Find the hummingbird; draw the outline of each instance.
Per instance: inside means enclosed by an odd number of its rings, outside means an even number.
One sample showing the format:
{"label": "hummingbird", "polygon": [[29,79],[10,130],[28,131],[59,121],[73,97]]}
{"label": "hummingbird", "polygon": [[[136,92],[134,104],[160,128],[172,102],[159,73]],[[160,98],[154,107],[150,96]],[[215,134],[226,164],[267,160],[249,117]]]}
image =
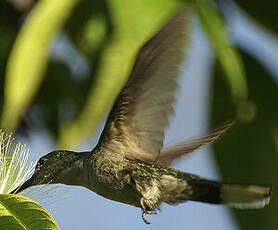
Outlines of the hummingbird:
{"label": "hummingbird", "polygon": [[188,42],[187,30],[189,23],[190,9],[182,9],[175,13],[156,34],[143,45],[136,56],[135,62],[128,79],[118,96],[113,105],[98,143],[91,151],[78,153],[66,150],[58,150],[51,152],[39,159],[36,165],[34,175],[11,193],[18,193],[32,186],[43,184],[61,184],[83,186],[103,197],[137,207],[142,210],[142,218],[146,224],[151,223],[146,219],[147,214],[155,214],[161,203],[166,203],[170,205],[174,205],[188,201],[196,201],[214,204],[226,204],[241,208],[261,208],[270,203],[271,193],[271,187],[256,185],[223,183],[206,179],[199,176],[183,172],[170,167],[174,161],[206,144],[214,142],[230,128],[233,123],[229,122],[201,137],[190,141],[167,147],[163,147],[164,134],[169,122],[169,118],[174,111],[173,107],[177,85],[177,80]]}

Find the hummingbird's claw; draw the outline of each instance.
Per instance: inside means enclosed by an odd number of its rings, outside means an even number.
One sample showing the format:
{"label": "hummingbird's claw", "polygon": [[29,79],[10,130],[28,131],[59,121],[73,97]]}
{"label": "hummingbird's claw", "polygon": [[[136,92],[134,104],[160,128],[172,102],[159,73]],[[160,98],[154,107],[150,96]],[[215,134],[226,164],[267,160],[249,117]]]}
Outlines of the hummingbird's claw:
{"label": "hummingbird's claw", "polygon": [[157,214],[155,211],[147,210],[145,205],[144,200],[145,198],[142,197],[140,201],[141,206],[142,210],[142,218],[146,224],[152,224],[147,220],[146,215],[147,214],[152,215]]}
{"label": "hummingbird's claw", "polygon": [[142,217],[143,221],[147,224],[152,224],[147,220],[146,215],[146,214],[153,215],[154,214],[158,214],[154,211],[143,211],[142,213]]}

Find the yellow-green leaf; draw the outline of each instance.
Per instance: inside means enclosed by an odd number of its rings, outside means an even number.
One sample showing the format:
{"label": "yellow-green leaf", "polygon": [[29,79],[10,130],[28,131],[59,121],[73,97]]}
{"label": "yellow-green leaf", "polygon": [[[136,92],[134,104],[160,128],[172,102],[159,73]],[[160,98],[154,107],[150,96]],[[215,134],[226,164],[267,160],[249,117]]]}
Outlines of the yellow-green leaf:
{"label": "yellow-green leaf", "polygon": [[212,0],[195,0],[196,8],[197,13],[209,39],[213,47],[218,58],[218,60],[226,74],[224,75],[229,86],[231,93],[234,102],[237,107],[237,115],[240,120],[248,121],[254,119],[255,110],[255,106],[253,102],[248,101],[248,88],[245,73],[244,67],[241,59],[236,49],[233,45],[229,40],[225,23],[220,15],[218,10],[214,4]]}
{"label": "yellow-green leaf", "polygon": [[32,11],[28,16],[21,30],[18,35],[10,56],[7,67],[5,80],[4,105],[1,121],[1,126],[6,130],[13,131],[27,106],[29,105],[36,93],[43,79],[43,74],[48,60],[49,46],[57,33],[71,12],[78,0],[59,1],[53,0],[40,0],[35,6]]}
{"label": "yellow-green leaf", "polygon": [[0,194],[0,229],[23,230],[55,230],[59,229],[54,219],[47,210],[46,210],[36,202],[26,197],[17,195],[4,194]]}
{"label": "yellow-green leaf", "polygon": [[90,94],[84,108],[80,113],[79,116],[73,123],[64,125],[61,129],[59,140],[59,146],[65,148],[78,143],[85,137],[91,134],[98,123],[107,111],[122,87],[127,78],[133,64],[136,53],[142,44],[165,22],[178,6],[178,1],[158,0],[142,0],[138,1],[122,0],[120,5],[118,0],[110,0],[109,4],[112,20],[114,24],[113,33],[114,33],[102,55],[96,77],[96,79],[91,87]]}

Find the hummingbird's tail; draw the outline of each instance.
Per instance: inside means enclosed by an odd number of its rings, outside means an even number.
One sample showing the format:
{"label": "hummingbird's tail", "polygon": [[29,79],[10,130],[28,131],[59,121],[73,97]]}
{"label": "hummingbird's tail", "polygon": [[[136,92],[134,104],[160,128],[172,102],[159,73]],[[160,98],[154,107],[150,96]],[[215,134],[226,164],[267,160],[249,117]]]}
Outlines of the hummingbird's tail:
{"label": "hummingbird's tail", "polygon": [[207,180],[203,179],[195,179],[188,182],[191,187],[193,191],[189,199],[194,201],[198,201],[217,204],[226,204],[231,206],[237,208],[249,209],[262,208],[270,203],[271,193],[271,188],[263,186],[255,185],[235,184],[221,183]]}
{"label": "hummingbird's tail", "polygon": [[170,175],[166,175],[162,176],[160,181],[162,200],[169,204],[175,204],[184,202],[188,200],[197,201],[216,204],[226,204],[238,208],[248,208],[246,209],[262,208],[270,203],[271,193],[271,188],[266,186],[254,185],[236,184],[222,183],[200,178],[194,175],[186,174],[177,177]]}

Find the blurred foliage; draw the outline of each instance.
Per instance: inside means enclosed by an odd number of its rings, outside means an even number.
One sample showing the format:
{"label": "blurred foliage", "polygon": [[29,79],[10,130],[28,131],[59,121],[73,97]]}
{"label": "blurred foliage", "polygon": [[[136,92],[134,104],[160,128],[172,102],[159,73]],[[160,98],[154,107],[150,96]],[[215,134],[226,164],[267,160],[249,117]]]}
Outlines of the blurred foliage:
{"label": "blurred foliage", "polygon": [[[13,0],[0,2],[0,96],[1,127],[7,129],[28,132],[34,129],[45,129],[61,147],[72,147],[91,135],[111,105],[125,82],[132,67],[137,50],[170,16],[182,4],[189,3],[199,20],[216,54],[217,62],[212,90],[212,103],[211,112],[212,124],[218,124],[228,119],[236,118],[238,122],[229,134],[215,148],[220,170],[224,178],[231,182],[240,181],[275,185],[278,183],[274,176],[277,165],[278,134],[277,117],[275,102],[277,98],[277,85],[268,72],[248,55],[238,51],[228,36],[225,19],[217,7],[217,3],[224,4],[230,0],[133,0],[121,0],[121,4],[116,0],[84,0],[80,1],[74,0],[62,2],[51,0],[22,0],[20,5]],[[242,1],[234,1],[260,25],[263,25],[275,34],[278,28],[277,0],[265,2],[248,0]],[[274,196],[273,205],[264,211],[236,211],[235,214],[242,229],[271,229],[277,225],[274,215],[278,206]]]}
{"label": "blurred foliage", "polygon": [[[246,67],[248,86],[249,86],[250,98],[256,105],[257,110],[255,118],[252,122],[248,123],[237,122],[236,124],[220,143],[214,146],[220,171],[224,178],[225,182],[235,182],[272,185],[273,191],[273,198],[270,206],[260,210],[234,210],[236,218],[242,229],[264,229],[271,230],[277,229],[278,223],[277,215],[278,211],[278,182],[277,178],[278,172],[278,159],[276,142],[278,126],[278,109],[277,105],[278,91],[278,87],[274,80],[269,74],[260,64],[247,54],[241,53],[242,58]],[[212,124],[216,125],[223,121],[235,116],[236,111],[230,96],[228,95],[227,90],[223,85],[225,85],[221,76],[223,73],[217,63],[216,68],[215,77],[213,82],[212,101]]]}
{"label": "blurred foliage", "polygon": [[44,69],[45,70],[48,58],[49,46],[54,37],[59,30],[70,13],[72,8],[79,0],[74,0],[57,3],[56,0],[50,0],[46,1],[39,1],[35,6],[25,21],[21,29],[20,33],[17,37],[10,55],[6,70],[5,86],[4,97],[5,97],[1,119],[1,124],[4,129],[13,131],[15,129],[21,115],[32,100],[42,82]]}
{"label": "blurred foliage", "polygon": [[[71,42],[67,45],[76,50],[80,56],[86,60],[87,67],[76,71],[68,59],[74,59],[74,54],[66,53],[58,58],[52,57],[46,66],[49,48],[55,35],[68,16],[75,2],[60,5],[53,10],[55,3],[50,1],[38,1],[26,19],[15,43],[6,72],[4,110],[2,114],[2,128],[13,131],[21,117],[21,124],[29,126],[21,130],[30,130],[39,123],[51,133],[61,147],[67,147],[80,143],[81,140],[90,135],[108,109],[119,92],[129,73],[137,51],[144,41],[148,39],[169,17],[173,12],[184,1],[170,1],[164,0],[146,1],[133,1],[123,0],[120,5],[117,0],[107,2],[99,0],[95,1],[84,0],[77,4],[73,12],[66,22],[61,34]],[[238,107],[243,103],[247,106],[247,98],[248,92],[240,59],[228,38],[224,21],[213,2],[202,0],[194,1],[190,4],[196,11],[218,55],[226,74],[226,78],[235,102]],[[70,47],[64,47],[61,52],[66,51]],[[40,35],[44,38],[37,39]],[[55,16],[55,12],[59,17]]]}
{"label": "blurred foliage", "polygon": [[[233,0],[249,14],[259,23],[265,26],[277,34],[278,32],[278,25],[277,20],[278,16],[277,14],[278,4],[277,0],[269,0],[266,2],[258,0],[243,0],[245,1],[237,0]],[[222,0],[221,0],[219,1],[224,1]]]}
{"label": "blurred foliage", "polygon": [[221,17],[219,12],[215,5],[211,1],[203,0],[196,0],[196,8],[201,22],[211,42],[218,57],[219,62],[222,66],[226,74],[224,75],[227,80],[229,86],[235,103],[239,107],[243,102],[246,106],[248,95],[248,88],[246,82],[244,69],[242,65],[241,60],[235,48],[229,40],[224,21]]}
{"label": "blurred foliage", "polygon": [[0,111],[2,115],[2,113],[4,92],[3,88],[5,71],[7,60],[18,31],[19,29],[19,21],[22,15],[11,7],[9,4],[2,2],[0,4],[0,34],[1,32],[0,41],[0,90],[0,98],[2,98],[2,100],[0,100]]}
{"label": "blurred foliage", "polygon": [[95,78],[91,87],[86,103],[76,119],[72,123],[62,126],[59,142],[59,146],[67,147],[73,143],[77,143],[82,138],[91,134],[92,130],[94,130],[97,124],[106,112],[119,92],[128,75],[133,63],[136,52],[145,40],[150,37],[153,31],[158,29],[162,22],[166,20],[176,7],[178,3],[174,1],[160,0],[151,1],[146,0],[142,1],[136,1],[122,0],[120,5],[117,1],[109,1],[109,10],[113,29],[109,40],[104,48],[98,61],[98,67],[95,73]]}

